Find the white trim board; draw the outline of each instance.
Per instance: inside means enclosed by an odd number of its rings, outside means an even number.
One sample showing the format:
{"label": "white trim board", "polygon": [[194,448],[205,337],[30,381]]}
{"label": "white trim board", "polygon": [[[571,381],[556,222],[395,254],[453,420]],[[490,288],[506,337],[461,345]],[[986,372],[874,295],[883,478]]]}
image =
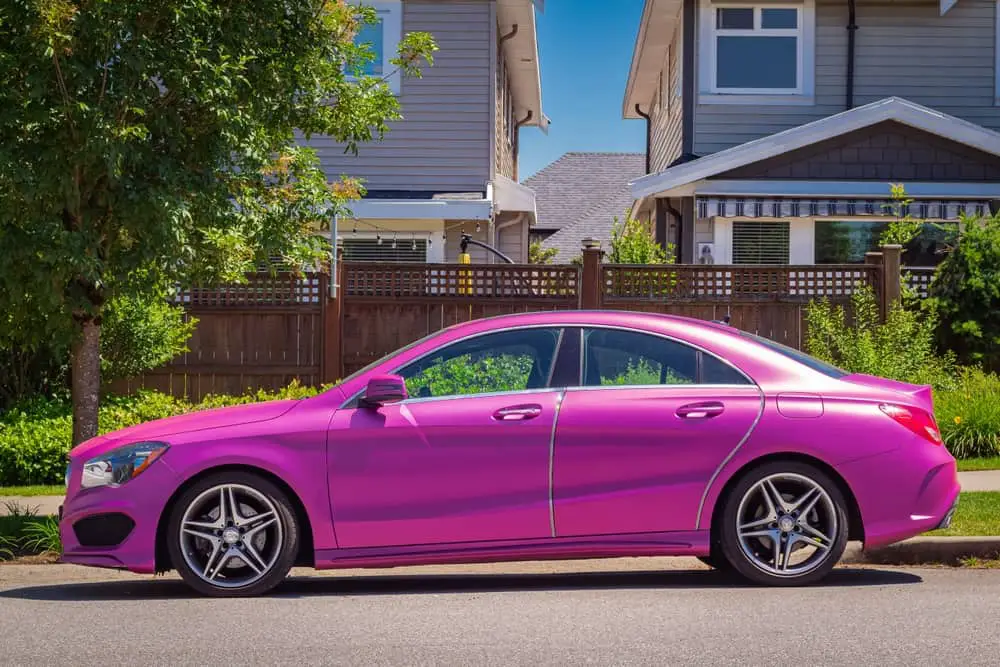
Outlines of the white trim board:
{"label": "white trim board", "polygon": [[893,121],[996,155],[1000,156],[1000,134],[966,121],[897,97],[890,97],[775,134],[745,143],[638,179],[630,183],[634,199],[656,196],[678,187],[805,147],[886,121]]}
{"label": "white trim board", "polygon": [[343,216],[344,220],[352,219],[423,219],[446,220],[479,220],[488,221],[492,219],[492,203],[490,199],[474,200],[398,200],[364,199],[347,204],[352,215]]}

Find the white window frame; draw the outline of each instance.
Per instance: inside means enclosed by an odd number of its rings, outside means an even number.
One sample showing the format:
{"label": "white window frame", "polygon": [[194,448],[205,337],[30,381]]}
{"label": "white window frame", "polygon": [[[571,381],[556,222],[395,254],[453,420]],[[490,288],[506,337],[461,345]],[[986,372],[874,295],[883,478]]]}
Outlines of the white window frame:
{"label": "white window frame", "polygon": [[444,263],[445,251],[445,241],[441,232],[425,231],[397,231],[389,230],[381,231],[366,229],[359,229],[355,232],[351,229],[344,229],[353,225],[352,221],[347,221],[342,224],[338,234],[338,240],[343,241],[352,239],[377,239],[380,234],[385,243],[391,243],[394,233],[398,243],[409,243],[414,239],[427,241],[425,261],[429,263]]}
{"label": "white window frame", "polygon": [[[399,96],[401,89],[401,73],[390,61],[398,55],[399,44],[402,39],[402,19],[403,7],[402,0],[361,0],[350,3],[359,6],[372,7],[382,21],[383,39],[382,68],[382,74],[393,93]],[[347,74],[346,78],[352,81],[357,79],[351,74]]]}
{"label": "white window frame", "polygon": [[[760,104],[783,105],[814,105],[815,75],[815,0],[803,0],[799,2],[776,3],[700,0],[699,25],[699,104]],[[797,36],[797,89],[784,89],[721,88],[717,87],[716,40],[717,36],[751,34],[757,36]],[[725,30],[716,28],[716,9],[753,8],[755,28],[752,32],[747,30]],[[799,13],[798,29],[761,29],[761,9],[796,9]]]}

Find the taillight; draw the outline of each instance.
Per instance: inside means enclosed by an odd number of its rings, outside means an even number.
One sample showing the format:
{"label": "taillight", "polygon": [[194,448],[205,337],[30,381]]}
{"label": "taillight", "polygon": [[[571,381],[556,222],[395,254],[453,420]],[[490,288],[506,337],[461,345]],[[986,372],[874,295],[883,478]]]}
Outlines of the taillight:
{"label": "taillight", "polygon": [[943,441],[934,417],[924,410],[892,404],[880,404],[881,411],[892,418],[898,423],[904,426],[914,433],[937,445],[941,445]]}

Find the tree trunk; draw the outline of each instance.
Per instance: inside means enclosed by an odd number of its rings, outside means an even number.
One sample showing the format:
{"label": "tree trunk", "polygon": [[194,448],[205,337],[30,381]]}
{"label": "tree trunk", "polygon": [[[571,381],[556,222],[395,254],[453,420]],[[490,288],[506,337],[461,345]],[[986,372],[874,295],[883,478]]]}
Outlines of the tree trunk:
{"label": "tree trunk", "polygon": [[81,335],[74,344],[72,352],[72,366],[73,442],[74,446],[97,435],[98,429],[98,415],[100,384],[100,326],[92,317],[83,321]]}

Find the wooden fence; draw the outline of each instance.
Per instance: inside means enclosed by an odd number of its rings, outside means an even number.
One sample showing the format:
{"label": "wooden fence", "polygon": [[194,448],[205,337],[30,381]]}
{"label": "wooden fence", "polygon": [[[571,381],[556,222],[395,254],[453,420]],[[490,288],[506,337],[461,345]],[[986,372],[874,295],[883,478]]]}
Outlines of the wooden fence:
{"label": "wooden fence", "polygon": [[328,275],[252,275],[245,284],[187,291],[177,299],[199,323],[188,353],[164,367],[116,387],[120,392],[146,386],[196,400],[210,393],[237,393],[250,389],[282,387],[295,378],[307,385],[335,381],[404,345],[453,324],[491,316],[521,312],[583,308],[642,311],[689,316],[709,320],[729,319],[732,325],[800,349],[805,335],[804,312],[809,301],[818,297],[844,304],[862,284],[874,288],[883,312],[900,293],[899,251],[889,246],[884,253],[871,253],[864,265],[781,266],[718,266],[692,265],[630,266],[602,264],[600,250],[585,250],[583,266],[338,263],[338,298],[330,298]]}

